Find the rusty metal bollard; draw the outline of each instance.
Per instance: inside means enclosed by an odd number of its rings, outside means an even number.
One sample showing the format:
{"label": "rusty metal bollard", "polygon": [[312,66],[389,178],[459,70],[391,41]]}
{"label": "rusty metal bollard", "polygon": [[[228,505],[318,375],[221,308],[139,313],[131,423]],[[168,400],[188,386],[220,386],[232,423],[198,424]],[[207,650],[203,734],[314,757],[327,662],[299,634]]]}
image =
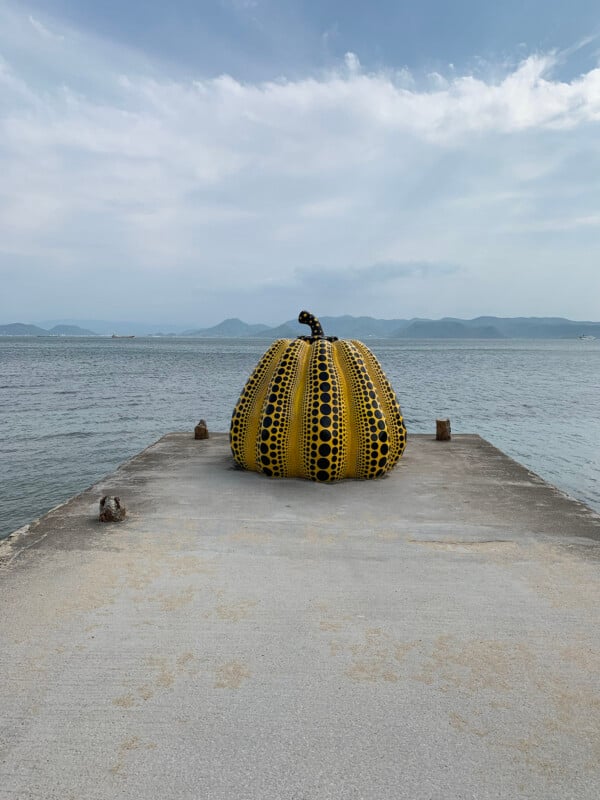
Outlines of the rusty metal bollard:
{"label": "rusty metal bollard", "polygon": [[447,441],[451,440],[451,427],[449,419],[436,419],[436,441]]}
{"label": "rusty metal bollard", "polygon": [[209,434],[206,422],[204,419],[201,419],[194,429],[194,439],[209,439]]}
{"label": "rusty metal bollard", "polygon": [[99,505],[99,522],[121,522],[125,517],[127,512],[126,508],[121,502],[119,497],[105,496],[101,498]]}

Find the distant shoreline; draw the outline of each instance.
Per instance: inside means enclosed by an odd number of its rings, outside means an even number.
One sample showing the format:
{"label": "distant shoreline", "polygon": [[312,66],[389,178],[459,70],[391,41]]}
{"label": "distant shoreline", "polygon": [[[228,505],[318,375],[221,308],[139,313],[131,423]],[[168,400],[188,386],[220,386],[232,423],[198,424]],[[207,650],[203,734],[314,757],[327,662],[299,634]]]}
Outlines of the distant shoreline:
{"label": "distant shoreline", "polygon": [[[380,319],[369,317],[320,317],[326,335],[355,339],[499,340],[506,339],[578,339],[588,342],[600,339],[600,322],[574,320],[552,317],[478,317],[471,319],[445,318],[436,320],[426,319]],[[182,330],[173,330],[171,326],[129,322],[97,321],[59,323],[48,329],[35,324],[15,323],[0,325],[0,336],[50,338],[77,337],[98,337],[119,339],[137,337],[170,338],[247,339],[273,340],[280,338],[293,338],[306,332],[296,320],[289,320],[277,326],[250,324],[233,317],[211,327]]]}

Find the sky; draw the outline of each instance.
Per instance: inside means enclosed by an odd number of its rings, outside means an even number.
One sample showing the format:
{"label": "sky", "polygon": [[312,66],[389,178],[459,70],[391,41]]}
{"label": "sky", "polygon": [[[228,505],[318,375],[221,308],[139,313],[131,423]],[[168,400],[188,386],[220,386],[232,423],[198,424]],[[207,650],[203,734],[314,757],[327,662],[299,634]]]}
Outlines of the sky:
{"label": "sky", "polygon": [[600,321],[600,6],[596,0],[433,1],[343,0],[102,0],[0,1],[0,324],[55,319],[115,319],[202,327],[230,317],[273,325],[294,317],[304,307],[321,316],[348,314],[389,318],[503,316],[557,316]]}

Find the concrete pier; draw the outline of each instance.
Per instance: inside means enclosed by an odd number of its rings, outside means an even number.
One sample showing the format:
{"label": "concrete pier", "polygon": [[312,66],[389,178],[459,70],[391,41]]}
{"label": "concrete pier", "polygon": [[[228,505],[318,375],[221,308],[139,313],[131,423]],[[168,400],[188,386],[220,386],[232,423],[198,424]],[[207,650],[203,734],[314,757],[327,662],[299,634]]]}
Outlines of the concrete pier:
{"label": "concrete pier", "polygon": [[[383,480],[322,485],[296,480],[276,481],[234,469],[224,434],[198,441],[190,434],[169,434],[99,483],[0,546],[0,799],[5,800],[223,800],[373,800],[596,799],[600,792],[600,517],[543,482],[477,436],[454,436],[450,443],[413,435],[401,464]],[[109,526],[96,521],[102,494],[119,495],[129,510],[126,521]]]}

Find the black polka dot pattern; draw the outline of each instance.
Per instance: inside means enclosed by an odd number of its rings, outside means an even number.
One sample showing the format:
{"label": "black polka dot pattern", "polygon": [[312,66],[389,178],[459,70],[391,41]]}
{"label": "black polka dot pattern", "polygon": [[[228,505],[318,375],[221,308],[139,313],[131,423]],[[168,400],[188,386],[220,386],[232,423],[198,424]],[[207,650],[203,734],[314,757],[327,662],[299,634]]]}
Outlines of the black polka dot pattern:
{"label": "black polka dot pattern", "polygon": [[277,340],[264,354],[248,380],[240,396],[233,413],[230,429],[230,443],[233,455],[237,464],[245,469],[260,471],[259,463],[256,458],[256,440],[261,417],[261,411],[266,391],[271,379],[271,375],[277,364],[283,352],[292,340]]}
{"label": "black polka dot pattern", "polygon": [[346,425],[342,415],[341,392],[339,372],[333,357],[332,343],[324,339],[320,339],[310,346],[310,356],[306,381],[303,425],[302,450],[305,477],[320,482],[328,482],[337,480],[343,477],[345,466],[346,436]]}
{"label": "black polka dot pattern", "polygon": [[261,414],[261,421],[258,438],[256,444],[257,449],[256,460],[264,474],[274,477],[287,477],[289,473],[289,449],[294,446],[289,437],[292,419],[294,394],[296,388],[299,363],[301,355],[305,353],[307,345],[299,340],[292,340],[285,349],[272,372]]}
{"label": "black polka dot pattern", "polygon": [[406,431],[396,396],[375,356],[361,342],[318,337],[309,339],[279,340],[272,345],[262,358],[248,381],[233,412],[230,434],[231,447],[235,460],[241,467],[261,472],[272,477],[301,477],[320,482],[330,482],[345,478],[373,478],[381,476],[395,465],[405,449]]}
{"label": "black polka dot pattern", "polygon": [[358,341],[352,341],[353,344],[361,354],[371,380],[375,386],[375,390],[387,423],[389,436],[388,469],[392,468],[398,461],[405,450],[407,437],[406,429],[397,397],[380,364],[368,347]]}
{"label": "black polka dot pattern", "polygon": [[352,341],[344,341],[340,342],[339,348],[349,382],[352,401],[352,419],[349,434],[358,439],[357,455],[357,470],[360,477],[371,478],[380,476],[388,469],[389,449],[389,436],[388,427],[376,391],[361,354]]}

